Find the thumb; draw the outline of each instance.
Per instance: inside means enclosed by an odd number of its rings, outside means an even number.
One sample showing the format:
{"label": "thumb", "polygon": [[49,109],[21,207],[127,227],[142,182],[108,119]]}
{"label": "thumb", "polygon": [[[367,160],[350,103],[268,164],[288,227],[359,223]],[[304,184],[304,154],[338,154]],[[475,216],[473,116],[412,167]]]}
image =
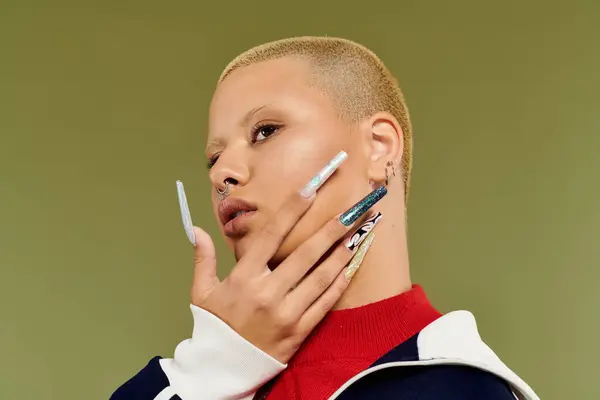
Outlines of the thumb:
{"label": "thumb", "polygon": [[194,275],[191,293],[192,303],[198,306],[207,298],[210,293],[220,282],[217,275],[217,266],[215,246],[209,234],[198,227],[194,227],[195,241],[196,243],[194,251]]}

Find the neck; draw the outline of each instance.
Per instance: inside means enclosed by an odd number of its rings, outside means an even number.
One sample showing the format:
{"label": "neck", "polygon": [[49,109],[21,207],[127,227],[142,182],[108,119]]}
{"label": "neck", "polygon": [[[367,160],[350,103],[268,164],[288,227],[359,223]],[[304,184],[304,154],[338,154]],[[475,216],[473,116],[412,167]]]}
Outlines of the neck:
{"label": "neck", "polygon": [[333,309],[355,308],[391,297],[410,290],[412,286],[409,270],[409,262],[404,208],[397,207],[392,195],[383,200],[378,208],[383,213],[383,218],[375,228],[375,238],[360,267],[352,279],[348,288]]}

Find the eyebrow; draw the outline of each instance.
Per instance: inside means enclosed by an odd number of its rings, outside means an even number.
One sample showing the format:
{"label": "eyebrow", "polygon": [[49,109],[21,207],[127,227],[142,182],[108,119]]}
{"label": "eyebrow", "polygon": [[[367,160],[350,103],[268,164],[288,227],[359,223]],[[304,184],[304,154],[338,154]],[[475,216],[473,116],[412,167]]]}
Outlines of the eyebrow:
{"label": "eyebrow", "polygon": [[224,147],[224,142],[220,139],[211,139],[207,144],[205,148],[205,152],[208,153],[212,153],[214,148],[220,148]]}
{"label": "eyebrow", "polygon": [[243,119],[241,121],[241,125],[245,125],[249,123],[250,119],[258,112],[263,109],[267,107],[267,105],[262,105],[260,106],[252,109],[248,112],[247,112]]}

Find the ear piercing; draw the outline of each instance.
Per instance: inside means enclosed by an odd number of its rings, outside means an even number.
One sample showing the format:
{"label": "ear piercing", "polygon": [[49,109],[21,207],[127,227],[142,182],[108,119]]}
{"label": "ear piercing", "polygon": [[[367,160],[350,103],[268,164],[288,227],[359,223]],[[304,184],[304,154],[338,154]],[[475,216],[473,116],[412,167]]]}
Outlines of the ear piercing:
{"label": "ear piercing", "polygon": [[[385,186],[388,186],[390,178],[393,177],[397,176],[396,175],[394,165],[391,161],[388,161],[386,164],[385,175],[386,175],[385,180]],[[391,177],[390,176],[390,168],[391,170]]]}

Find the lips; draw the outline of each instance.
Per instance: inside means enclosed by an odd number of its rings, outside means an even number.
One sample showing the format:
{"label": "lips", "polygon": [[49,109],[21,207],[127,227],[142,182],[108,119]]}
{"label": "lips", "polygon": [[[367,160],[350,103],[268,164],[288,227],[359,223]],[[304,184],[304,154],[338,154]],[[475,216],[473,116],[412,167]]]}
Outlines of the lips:
{"label": "lips", "polygon": [[238,236],[244,233],[245,224],[243,222],[249,219],[257,209],[254,205],[240,198],[229,197],[219,204],[218,209],[219,218],[224,227],[225,234],[228,236]]}

